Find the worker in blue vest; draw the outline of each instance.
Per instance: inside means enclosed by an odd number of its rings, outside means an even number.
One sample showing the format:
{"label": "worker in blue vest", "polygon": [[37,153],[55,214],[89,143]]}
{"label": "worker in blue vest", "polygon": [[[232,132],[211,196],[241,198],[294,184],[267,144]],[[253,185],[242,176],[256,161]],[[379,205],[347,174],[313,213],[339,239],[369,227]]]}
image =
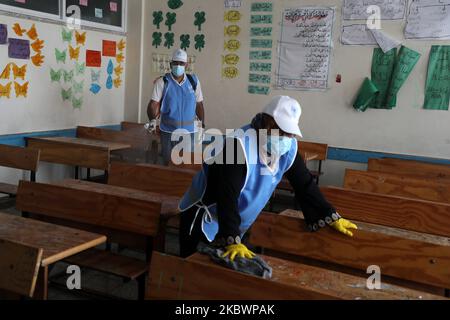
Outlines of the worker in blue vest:
{"label": "worker in blue vest", "polygon": [[180,241],[181,256],[186,257],[196,252],[197,245],[201,242],[210,243],[225,250],[225,255],[234,260],[237,255],[243,258],[251,258],[255,255],[241,242],[243,237],[264,209],[282,178],[286,176],[292,185],[310,231],[314,232],[328,226],[348,236],[353,236],[352,229],[357,229],[357,226],[339,215],[330,203],[325,199],[297,149],[298,147],[296,137],[302,137],[299,125],[302,110],[298,102],[290,97],[278,96],[269,103],[263,113],[258,114],[251,123],[228,136],[222,146],[210,159],[206,159],[202,170],[194,179],[192,185],[183,198],[180,204],[181,216]]}
{"label": "worker in blue vest", "polygon": [[190,139],[192,143],[192,151],[194,151],[194,144],[197,140],[196,134],[204,125],[205,115],[203,101],[203,95],[199,79],[194,75],[186,74],[186,68],[188,64],[188,58],[187,54],[184,50],[176,49],[173,54],[171,64],[171,72],[156,80],[151,100],[148,109],[148,116],[151,122],[151,127],[157,127],[157,121],[159,118],[159,131],[161,136],[162,154],[165,166],[171,162],[171,154],[174,147],[178,144],[180,140],[184,139],[183,135],[190,135]]}

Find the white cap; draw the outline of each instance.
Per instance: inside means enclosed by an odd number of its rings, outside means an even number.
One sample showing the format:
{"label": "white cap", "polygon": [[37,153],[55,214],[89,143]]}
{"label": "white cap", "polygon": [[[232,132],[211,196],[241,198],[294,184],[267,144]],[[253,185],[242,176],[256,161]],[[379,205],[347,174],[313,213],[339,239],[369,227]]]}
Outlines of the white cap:
{"label": "white cap", "polygon": [[299,127],[299,123],[302,113],[302,109],[298,101],[294,99],[287,96],[277,96],[264,108],[264,113],[273,117],[275,121],[282,131],[287,133],[296,135],[303,138],[301,131]]}
{"label": "white cap", "polygon": [[188,57],[186,51],[185,51],[181,49],[178,49],[174,51],[172,57],[172,61],[181,62],[187,63],[188,61]]}

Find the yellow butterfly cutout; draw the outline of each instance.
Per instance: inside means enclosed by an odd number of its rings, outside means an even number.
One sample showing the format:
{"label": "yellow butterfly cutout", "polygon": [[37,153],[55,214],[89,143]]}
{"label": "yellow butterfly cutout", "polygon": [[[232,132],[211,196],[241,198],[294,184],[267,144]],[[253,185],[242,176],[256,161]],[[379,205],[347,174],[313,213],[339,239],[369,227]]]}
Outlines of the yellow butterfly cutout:
{"label": "yellow butterfly cutout", "polygon": [[22,85],[16,82],[14,82],[15,88],[16,97],[21,97],[19,96],[27,97],[28,92],[28,88],[29,82],[27,82]]}
{"label": "yellow butterfly cutout", "polygon": [[38,36],[35,24],[33,24],[33,25],[27,33],[28,37],[32,40],[36,40],[38,37]]}
{"label": "yellow butterfly cutout", "polygon": [[114,70],[117,77],[121,77],[120,76],[123,72],[123,67],[120,65],[118,65]]}
{"label": "yellow butterfly cutout", "polygon": [[114,80],[114,85],[117,89],[118,88],[121,86],[122,82],[123,81],[119,78],[115,79]]}
{"label": "yellow butterfly cutout", "polygon": [[10,73],[11,67],[10,69],[11,64],[7,64],[4,69],[0,76],[0,79],[9,79],[10,77]]}
{"label": "yellow butterfly cutout", "polygon": [[69,46],[69,50],[70,58],[71,60],[75,60],[78,61],[80,52],[80,47],[74,48],[70,45]]}
{"label": "yellow butterfly cutout", "polygon": [[19,23],[15,23],[12,28],[17,35],[21,37],[23,36],[24,32],[26,32],[26,30],[21,28],[20,24]]}
{"label": "yellow butterfly cutout", "polygon": [[117,63],[123,63],[125,59],[124,55],[121,53],[116,56]]}
{"label": "yellow butterfly cutout", "polygon": [[79,33],[77,30],[75,33],[76,41],[77,45],[81,45],[84,46],[86,41],[86,32],[82,33]]}
{"label": "yellow butterfly cutout", "polygon": [[41,53],[37,53],[35,56],[31,57],[32,62],[35,66],[39,67],[43,64],[45,56],[42,56]]}
{"label": "yellow butterfly cutout", "polygon": [[25,80],[25,78],[27,70],[27,66],[26,64],[21,67],[19,67],[15,64],[12,64],[13,68],[14,80],[15,78],[15,80],[19,78],[23,80]]}
{"label": "yellow butterfly cutout", "polygon": [[44,47],[44,41],[39,39],[36,40],[36,41],[31,44],[32,49],[36,52],[38,53],[42,52],[41,51]]}
{"label": "yellow butterfly cutout", "polygon": [[122,39],[117,45],[117,47],[119,51],[123,51],[125,49],[126,45],[125,41]]}
{"label": "yellow butterfly cutout", "polygon": [[0,84],[0,97],[5,97],[9,99],[10,97],[11,92],[11,88],[12,82],[11,82],[4,86]]}

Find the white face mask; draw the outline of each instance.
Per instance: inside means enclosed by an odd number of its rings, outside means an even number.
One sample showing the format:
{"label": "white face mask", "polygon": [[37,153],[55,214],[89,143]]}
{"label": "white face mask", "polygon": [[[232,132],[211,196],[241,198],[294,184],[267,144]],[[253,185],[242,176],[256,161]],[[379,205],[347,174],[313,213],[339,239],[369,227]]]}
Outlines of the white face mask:
{"label": "white face mask", "polygon": [[175,77],[180,77],[184,75],[185,71],[185,66],[178,65],[174,65],[173,67],[172,65],[172,72]]}

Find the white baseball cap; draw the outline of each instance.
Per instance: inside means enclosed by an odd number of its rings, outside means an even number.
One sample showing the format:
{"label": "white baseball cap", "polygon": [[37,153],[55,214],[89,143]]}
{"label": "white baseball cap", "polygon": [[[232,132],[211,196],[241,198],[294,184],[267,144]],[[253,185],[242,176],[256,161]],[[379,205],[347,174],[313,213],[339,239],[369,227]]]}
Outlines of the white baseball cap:
{"label": "white baseball cap", "polygon": [[187,52],[181,49],[178,49],[174,51],[172,57],[172,61],[181,62],[187,63],[188,61],[188,57]]}
{"label": "white baseball cap", "polygon": [[264,113],[273,117],[275,121],[282,131],[287,133],[296,135],[303,138],[301,131],[299,127],[299,123],[302,113],[302,109],[298,101],[290,97],[286,96],[276,96],[265,108],[263,112]]}

